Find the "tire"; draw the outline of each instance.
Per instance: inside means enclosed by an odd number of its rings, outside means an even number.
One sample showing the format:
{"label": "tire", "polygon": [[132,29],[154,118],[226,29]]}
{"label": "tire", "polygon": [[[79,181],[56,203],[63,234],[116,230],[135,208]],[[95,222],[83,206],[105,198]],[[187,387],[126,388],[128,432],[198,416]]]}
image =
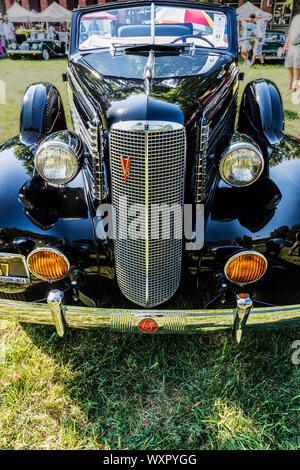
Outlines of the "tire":
{"label": "tire", "polygon": [[50,59],[50,55],[48,49],[44,48],[42,52],[43,60],[48,60]]}
{"label": "tire", "polygon": [[247,84],[242,97],[240,108],[238,124],[238,131],[249,135],[255,139],[259,145],[262,139],[268,141],[270,145],[277,143],[281,140],[284,127],[284,119],[282,103],[280,93],[274,83],[268,80],[262,79],[258,79]]}
{"label": "tire", "polygon": [[43,123],[43,134],[45,135],[49,135],[52,131],[54,133],[53,128],[55,124],[56,117],[59,109],[59,96],[54,88],[52,88],[49,93],[48,96],[44,114]]}
{"label": "tire", "polygon": [[20,131],[20,140],[28,145],[32,145],[36,143],[46,136],[54,132],[64,130],[67,128],[62,100],[58,91],[54,86],[48,83],[40,82],[29,86],[24,95],[21,108]]}

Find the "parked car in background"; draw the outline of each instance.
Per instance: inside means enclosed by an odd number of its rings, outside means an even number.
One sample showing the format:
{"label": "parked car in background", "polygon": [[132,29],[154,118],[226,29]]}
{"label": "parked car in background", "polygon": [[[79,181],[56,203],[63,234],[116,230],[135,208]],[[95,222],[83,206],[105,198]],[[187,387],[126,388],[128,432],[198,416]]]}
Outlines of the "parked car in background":
{"label": "parked car in background", "polygon": [[34,83],[25,92],[20,114],[20,134],[0,145],[0,318],[55,325],[59,335],[63,335],[67,327],[100,327],[105,329],[149,334],[215,331],[230,328],[238,342],[247,326],[267,327],[294,326],[300,323],[299,258],[290,256],[285,240],[293,240],[300,225],[300,140],[284,133],[284,118],[280,93],[272,81],[261,79],[246,84],[238,111],[237,107],[239,78],[236,17],[234,8],[198,2],[146,0],[127,2],[121,1],[73,10],[68,65],[64,79],[67,83],[73,130],[67,130],[64,107],[58,90],[48,82]]}
{"label": "parked car in background", "polygon": [[[266,38],[262,50],[263,55],[265,60],[284,60],[286,55],[281,53],[284,46],[286,39],[286,33],[279,31],[268,31],[266,34]],[[252,57],[252,51],[250,55]]]}
{"label": "parked car in background", "polygon": [[67,33],[57,33],[57,39],[51,39],[48,33],[44,32],[33,32],[27,39],[20,44],[16,42],[10,44],[7,50],[8,56],[12,59],[19,59],[23,57],[28,57],[37,58],[45,60],[56,57],[62,57],[66,56],[68,43],[67,38]]}

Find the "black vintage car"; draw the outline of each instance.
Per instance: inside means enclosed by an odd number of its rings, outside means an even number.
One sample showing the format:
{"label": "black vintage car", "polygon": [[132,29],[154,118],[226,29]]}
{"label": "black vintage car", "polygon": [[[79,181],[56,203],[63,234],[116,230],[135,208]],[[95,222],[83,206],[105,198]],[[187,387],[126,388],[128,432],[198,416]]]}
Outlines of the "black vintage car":
{"label": "black vintage car", "polygon": [[64,37],[59,37],[62,33],[57,33],[55,38],[50,37],[49,33],[45,32],[32,32],[28,38],[19,45],[17,41],[10,44],[7,50],[8,56],[12,59],[19,59],[23,57],[27,57],[39,59],[48,60],[55,57],[62,57],[66,56],[67,50],[67,33],[63,33],[63,36]]}
{"label": "black vintage car", "polygon": [[67,82],[74,131],[67,130],[63,105],[57,89],[49,83],[35,83],[26,90],[22,104],[19,135],[3,143],[0,148],[0,318],[55,325],[60,336],[67,327],[98,327],[121,331],[150,333],[201,332],[231,328],[238,342],[245,327],[259,326],[268,327],[298,325],[300,318],[300,260],[298,250],[300,243],[300,140],[285,134],[281,96],[273,82],[262,79],[247,84],[241,102],[236,126],[238,84],[239,76],[235,9],[218,5],[181,1],[132,1],[93,6],[73,11],[68,68],[64,78]]}

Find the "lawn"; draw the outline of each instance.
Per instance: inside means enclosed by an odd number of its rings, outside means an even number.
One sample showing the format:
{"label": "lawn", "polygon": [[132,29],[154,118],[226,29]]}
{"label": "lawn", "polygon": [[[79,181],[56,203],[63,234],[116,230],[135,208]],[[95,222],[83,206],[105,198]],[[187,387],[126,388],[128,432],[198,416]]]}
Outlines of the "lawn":
{"label": "lawn", "polygon": [[[203,336],[142,336],[74,330],[68,331],[64,339],[58,339],[52,326],[21,325],[14,323],[3,322],[0,326],[0,449],[296,449],[300,447],[299,427],[300,423],[300,367],[292,364],[292,342],[300,338],[299,329],[272,332],[248,331],[240,346],[235,345],[229,333]],[[1,60],[0,65],[0,79],[7,83],[7,105],[0,105],[1,117],[0,141],[18,132],[20,103],[24,90],[31,82],[46,80],[56,84],[66,105],[65,85],[60,77],[66,66],[65,60],[42,62]],[[292,104],[287,89],[286,71],[281,66],[267,66],[263,69],[257,66],[247,71],[241,89],[248,80],[261,76],[274,80],[282,91],[286,113],[286,130],[294,134],[300,131],[299,109]]]}

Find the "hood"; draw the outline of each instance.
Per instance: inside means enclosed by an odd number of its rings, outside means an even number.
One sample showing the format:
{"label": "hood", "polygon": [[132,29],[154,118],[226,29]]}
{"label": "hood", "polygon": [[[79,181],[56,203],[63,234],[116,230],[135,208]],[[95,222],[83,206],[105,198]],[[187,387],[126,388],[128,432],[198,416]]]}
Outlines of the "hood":
{"label": "hood", "polygon": [[228,53],[217,53],[203,50],[193,56],[185,55],[166,55],[154,57],[151,79],[147,79],[145,72],[150,59],[146,56],[122,54],[114,57],[109,53],[88,53],[71,63],[70,67],[82,87],[94,102],[96,107],[100,107],[100,111],[106,122],[108,129],[114,122],[129,120],[165,120],[185,124],[191,122],[203,105],[224,81],[230,72],[230,65],[236,59]]}

